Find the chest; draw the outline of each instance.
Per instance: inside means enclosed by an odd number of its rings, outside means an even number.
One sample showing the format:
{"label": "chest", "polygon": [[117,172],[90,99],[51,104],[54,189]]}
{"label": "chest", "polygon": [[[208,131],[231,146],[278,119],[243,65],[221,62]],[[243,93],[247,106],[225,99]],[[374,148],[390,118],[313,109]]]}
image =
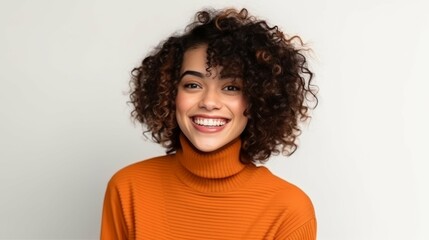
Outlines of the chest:
{"label": "chest", "polygon": [[285,211],[272,202],[273,197],[271,192],[243,191],[224,194],[211,194],[196,192],[191,189],[173,187],[175,188],[166,188],[162,191],[145,194],[143,192],[137,193],[133,196],[135,209],[132,213],[133,226],[131,227],[136,239],[272,239],[279,226],[279,221],[282,217]]}

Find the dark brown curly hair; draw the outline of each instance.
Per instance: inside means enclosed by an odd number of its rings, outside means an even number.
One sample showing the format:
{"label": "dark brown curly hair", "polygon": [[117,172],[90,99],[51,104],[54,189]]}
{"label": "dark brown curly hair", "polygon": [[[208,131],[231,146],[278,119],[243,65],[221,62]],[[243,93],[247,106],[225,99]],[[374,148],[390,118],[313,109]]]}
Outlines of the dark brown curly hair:
{"label": "dark brown curly hair", "polygon": [[[205,10],[197,12],[193,23],[187,26],[183,34],[171,36],[151,52],[142,62],[141,66],[134,68],[132,72],[130,101],[133,105],[132,117],[146,127],[146,132],[151,132],[152,139],[167,148],[167,153],[171,153],[180,148],[179,137],[181,133],[175,117],[176,108],[175,103],[182,61],[184,52],[190,48],[202,45],[207,45],[207,69],[218,66],[222,67],[221,76],[243,79],[243,91],[248,103],[247,109],[244,113],[249,119],[246,127],[241,135],[242,143],[241,151],[242,157],[241,162],[246,163],[267,160],[271,154],[292,154],[297,148],[296,138],[301,133],[299,123],[309,118],[309,109],[317,106],[316,88],[311,83],[313,76],[307,65],[307,60],[303,53],[306,50],[299,36],[287,37],[275,26],[269,26],[266,21],[258,19],[249,15],[247,10],[225,9],[227,10]],[[308,106],[311,101],[315,103],[312,107]]]}

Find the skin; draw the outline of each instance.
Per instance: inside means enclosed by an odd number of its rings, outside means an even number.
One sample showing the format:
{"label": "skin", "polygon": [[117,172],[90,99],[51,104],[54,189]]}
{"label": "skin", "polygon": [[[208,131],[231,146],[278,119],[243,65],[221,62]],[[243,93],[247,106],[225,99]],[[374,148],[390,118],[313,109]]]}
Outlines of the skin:
{"label": "skin", "polygon": [[242,79],[220,78],[220,67],[210,69],[211,76],[207,73],[206,56],[207,46],[203,45],[187,50],[184,55],[181,72],[181,78],[176,99],[176,118],[179,126],[182,132],[197,149],[204,152],[210,152],[219,149],[240,136],[246,126],[248,119],[244,114],[247,104],[242,91]]}

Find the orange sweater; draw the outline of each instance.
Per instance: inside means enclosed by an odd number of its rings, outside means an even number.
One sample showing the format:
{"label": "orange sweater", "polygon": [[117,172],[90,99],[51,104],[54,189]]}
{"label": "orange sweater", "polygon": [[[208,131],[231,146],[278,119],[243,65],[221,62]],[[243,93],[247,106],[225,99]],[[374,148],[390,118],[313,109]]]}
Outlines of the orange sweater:
{"label": "orange sweater", "polygon": [[316,238],[316,221],[313,206],[308,196],[297,187],[275,176],[266,167],[258,167],[252,164],[243,165],[239,160],[241,142],[239,138],[213,153],[203,153],[198,151],[182,135],[181,140],[182,149],[173,154],[155,158],[133,164],[121,170],[113,176],[108,185],[104,202],[101,231],[101,239],[199,239],[273,239],[308,240]]}

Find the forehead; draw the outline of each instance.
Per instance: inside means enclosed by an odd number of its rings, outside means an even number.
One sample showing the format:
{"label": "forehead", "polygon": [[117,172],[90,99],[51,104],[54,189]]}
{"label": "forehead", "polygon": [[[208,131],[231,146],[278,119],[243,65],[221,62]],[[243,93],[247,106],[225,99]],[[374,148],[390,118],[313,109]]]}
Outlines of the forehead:
{"label": "forehead", "polygon": [[[243,81],[243,73],[241,68],[236,64],[232,61],[220,62],[218,66],[212,66],[208,67],[207,51],[208,47],[205,43],[204,44],[193,47],[186,50],[183,57],[182,62],[180,74],[181,77],[185,75],[187,71],[193,71],[198,72],[207,77],[223,79],[228,79],[236,81]],[[195,74],[191,74],[195,76]]]}
{"label": "forehead", "polygon": [[183,72],[187,70],[194,70],[205,71],[206,67],[207,57],[207,46],[203,45],[199,45],[201,46],[194,47],[189,49],[185,51],[182,62],[182,65],[181,72]]}

